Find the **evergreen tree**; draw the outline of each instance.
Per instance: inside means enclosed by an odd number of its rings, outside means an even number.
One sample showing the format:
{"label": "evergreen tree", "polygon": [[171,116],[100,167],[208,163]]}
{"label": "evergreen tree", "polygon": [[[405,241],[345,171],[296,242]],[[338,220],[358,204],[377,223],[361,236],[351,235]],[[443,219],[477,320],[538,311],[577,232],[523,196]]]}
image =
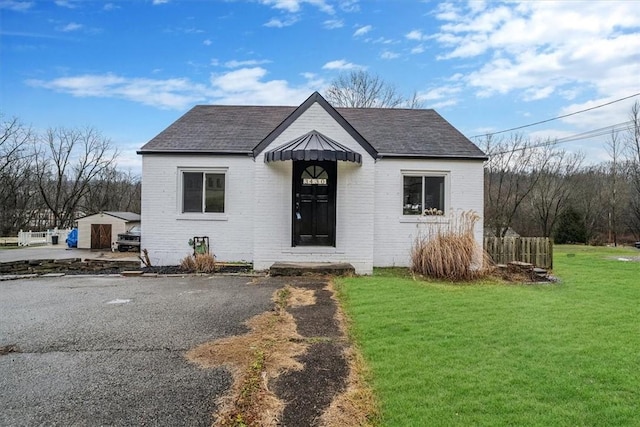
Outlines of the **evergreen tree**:
{"label": "evergreen tree", "polygon": [[583,219],[577,210],[571,207],[569,207],[561,213],[556,231],[554,240],[556,244],[579,243],[586,243],[587,233],[586,227]]}

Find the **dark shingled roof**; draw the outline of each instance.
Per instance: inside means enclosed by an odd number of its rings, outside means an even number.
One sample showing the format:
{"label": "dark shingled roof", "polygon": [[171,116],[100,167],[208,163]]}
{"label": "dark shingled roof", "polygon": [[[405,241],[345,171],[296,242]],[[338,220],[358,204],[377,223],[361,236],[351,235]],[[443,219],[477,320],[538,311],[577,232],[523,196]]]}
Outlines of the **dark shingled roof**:
{"label": "dark shingled roof", "polygon": [[[265,146],[257,147],[265,140],[273,138],[272,132],[294,112],[301,114],[300,107],[268,106],[212,106],[200,105],[193,108],[141,148],[138,154],[165,153],[206,153],[255,155]],[[468,139],[432,109],[349,108],[335,108],[337,112],[370,144],[367,151],[378,157],[420,157],[486,159],[486,155]],[[325,109],[332,109],[319,94],[314,93],[301,107],[320,99]]]}

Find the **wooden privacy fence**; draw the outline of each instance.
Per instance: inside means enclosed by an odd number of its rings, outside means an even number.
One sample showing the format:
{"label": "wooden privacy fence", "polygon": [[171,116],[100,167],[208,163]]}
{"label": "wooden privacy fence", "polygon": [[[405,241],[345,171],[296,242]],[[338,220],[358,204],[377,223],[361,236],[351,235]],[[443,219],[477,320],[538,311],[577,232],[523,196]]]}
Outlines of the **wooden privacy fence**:
{"label": "wooden privacy fence", "polygon": [[484,237],[484,249],[491,257],[496,264],[507,264],[508,262],[515,261],[527,262],[541,268],[550,269],[553,267],[553,243],[550,238],[536,237]]}

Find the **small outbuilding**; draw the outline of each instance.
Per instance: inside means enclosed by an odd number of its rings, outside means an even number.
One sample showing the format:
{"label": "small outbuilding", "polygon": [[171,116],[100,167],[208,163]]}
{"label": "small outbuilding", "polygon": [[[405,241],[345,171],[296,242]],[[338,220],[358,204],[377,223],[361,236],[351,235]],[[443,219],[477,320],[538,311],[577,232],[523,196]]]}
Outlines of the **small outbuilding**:
{"label": "small outbuilding", "polygon": [[117,240],[118,233],[123,233],[135,226],[140,226],[141,217],[140,214],[129,212],[102,212],[86,216],[77,220],[78,226],[78,248],[87,249],[111,249]]}

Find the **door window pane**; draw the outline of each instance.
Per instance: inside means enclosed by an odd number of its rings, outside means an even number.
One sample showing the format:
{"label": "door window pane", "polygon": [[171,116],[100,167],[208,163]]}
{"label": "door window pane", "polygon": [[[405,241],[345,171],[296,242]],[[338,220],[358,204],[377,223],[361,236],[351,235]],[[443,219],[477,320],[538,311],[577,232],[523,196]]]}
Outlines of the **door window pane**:
{"label": "door window pane", "polygon": [[320,166],[309,166],[303,171],[302,176],[302,181],[303,185],[319,185],[324,186],[328,185],[328,174],[325,169]]}

